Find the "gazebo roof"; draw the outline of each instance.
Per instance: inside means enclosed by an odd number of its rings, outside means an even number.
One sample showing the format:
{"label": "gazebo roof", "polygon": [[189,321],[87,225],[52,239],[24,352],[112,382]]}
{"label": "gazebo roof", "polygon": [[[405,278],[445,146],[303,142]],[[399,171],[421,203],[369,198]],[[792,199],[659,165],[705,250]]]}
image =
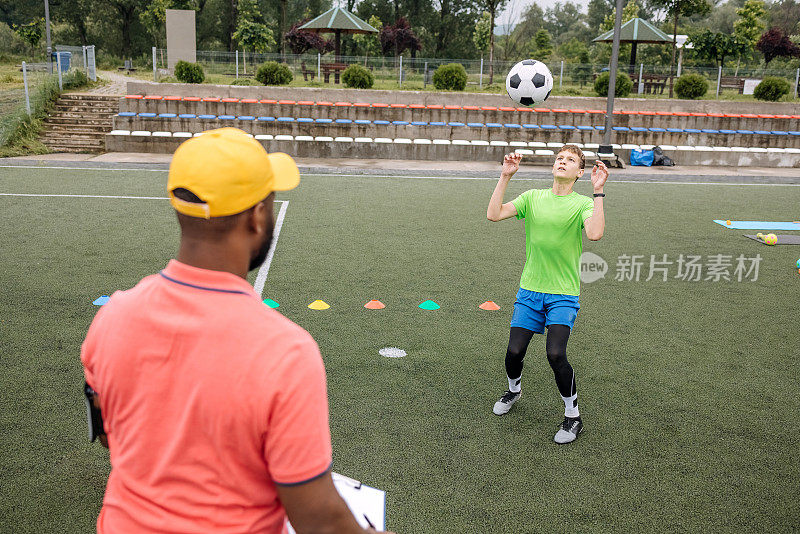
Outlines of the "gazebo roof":
{"label": "gazebo roof", "polygon": [[[648,22],[640,18],[634,18],[622,25],[620,29],[620,42],[651,43],[665,43],[672,42],[672,38]],[[614,34],[613,29],[593,39],[593,42],[609,42],[613,41]]]}
{"label": "gazebo roof", "polygon": [[349,33],[377,33],[378,30],[343,8],[336,7],[331,9],[300,27],[299,29],[311,31],[320,33],[327,32],[343,31]]}

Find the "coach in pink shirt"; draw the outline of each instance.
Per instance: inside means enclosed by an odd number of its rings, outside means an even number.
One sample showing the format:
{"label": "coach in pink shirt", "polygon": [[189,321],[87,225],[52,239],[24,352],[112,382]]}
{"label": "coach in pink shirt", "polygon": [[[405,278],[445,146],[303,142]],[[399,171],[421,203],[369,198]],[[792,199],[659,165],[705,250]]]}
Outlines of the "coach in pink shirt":
{"label": "coach in pink shirt", "polygon": [[330,471],[332,459],[325,373],[318,346],[306,331],[265,305],[246,280],[246,274],[264,261],[272,239],[274,191],[290,190],[299,184],[299,172],[292,158],[282,153],[267,154],[261,145],[239,129],[223,128],[186,141],[176,150],[169,170],[168,191],[181,228],[180,252],[160,273],[146,277],[132,289],[115,293],[96,315],[83,344],[81,358],[85,372],[87,400],[92,408],[93,431],[110,450],[111,470],[97,527],[99,533],[284,533],[288,518],[297,532],[364,533],[333,486]]}

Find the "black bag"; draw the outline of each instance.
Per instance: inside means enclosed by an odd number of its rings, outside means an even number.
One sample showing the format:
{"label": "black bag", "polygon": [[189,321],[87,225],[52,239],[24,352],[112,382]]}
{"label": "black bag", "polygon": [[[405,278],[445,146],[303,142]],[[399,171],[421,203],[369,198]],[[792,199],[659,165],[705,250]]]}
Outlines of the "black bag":
{"label": "black bag", "polygon": [[662,148],[656,145],[653,149],[654,155],[653,166],[674,166],[675,164],[673,160],[664,154]]}

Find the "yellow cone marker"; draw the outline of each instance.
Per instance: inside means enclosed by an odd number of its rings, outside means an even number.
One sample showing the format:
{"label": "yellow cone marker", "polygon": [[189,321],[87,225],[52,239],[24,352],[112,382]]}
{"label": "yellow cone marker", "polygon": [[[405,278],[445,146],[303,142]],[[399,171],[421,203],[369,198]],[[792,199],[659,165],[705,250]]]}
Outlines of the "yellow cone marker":
{"label": "yellow cone marker", "polygon": [[315,301],[308,305],[308,308],[315,310],[325,310],[330,308],[330,305],[321,300],[315,300]]}

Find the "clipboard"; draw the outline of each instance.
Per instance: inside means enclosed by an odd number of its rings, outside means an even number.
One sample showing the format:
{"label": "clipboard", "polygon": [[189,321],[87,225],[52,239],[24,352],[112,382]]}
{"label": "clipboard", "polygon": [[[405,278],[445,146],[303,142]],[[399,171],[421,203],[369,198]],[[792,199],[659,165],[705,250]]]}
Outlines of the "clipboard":
{"label": "clipboard", "polygon": [[[331,472],[332,478],[335,487],[350,509],[359,525],[365,528],[370,526],[367,520],[379,531],[385,530],[385,491],[368,486],[359,481],[334,472]],[[287,520],[288,534],[296,534],[291,525]]]}

